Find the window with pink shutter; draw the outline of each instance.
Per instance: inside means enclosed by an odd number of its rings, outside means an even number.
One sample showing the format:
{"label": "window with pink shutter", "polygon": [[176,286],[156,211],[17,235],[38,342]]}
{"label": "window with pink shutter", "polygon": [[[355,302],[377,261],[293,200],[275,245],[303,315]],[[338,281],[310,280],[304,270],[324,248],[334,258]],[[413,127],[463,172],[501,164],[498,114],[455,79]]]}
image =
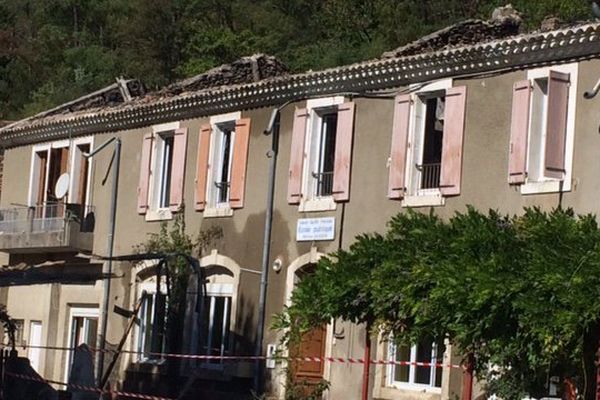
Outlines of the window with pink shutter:
{"label": "window with pink shutter", "polygon": [[206,124],[201,126],[199,134],[199,141],[197,153],[195,199],[195,208],[197,211],[201,211],[205,209],[206,205],[207,180],[208,176],[209,162],[210,147],[212,128],[210,124]]}
{"label": "window with pink shutter", "polygon": [[403,199],[405,192],[405,171],[409,130],[409,125],[411,99],[411,95],[397,95],[394,101],[394,113],[392,129],[392,140],[390,156],[388,196],[391,199]]}
{"label": "window with pink shutter", "polygon": [[527,156],[529,124],[531,89],[531,84],[529,80],[524,80],[515,83],[513,87],[512,105],[511,126],[509,153],[509,175],[508,179],[510,184],[521,184],[525,182],[527,174]]}
{"label": "window with pink shutter", "polygon": [[[573,121],[569,114],[569,99],[576,93],[572,85],[571,74],[577,72],[577,64],[537,69],[528,72],[528,80],[516,84],[513,97],[513,119],[511,123],[511,140],[510,171],[511,183],[522,183],[521,192],[525,194],[567,190],[570,186],[567,156],[572,154]],[[515,110],[515,104],[528,102],[528,118],[524,115],[526,108],[521,105]],[[529,84],[530,90],[518,93],[517,86],[524,87]],[[557,187],[558,181],[564,182]],[[571,124],[569,129],[569,119],[571,118]]]}
{"label": "window with pink shutter", "polygon": [[169,203],[169,207],[172,212],[177,212],[183,204],[184,185],[186,160],[187,140],[187,136],[188,132],[187,128],[176,129],[173,135],[173,142],[172,159],[170,167]]}
{"label": "window with pink shutter", "polygon": [[345,102],[343,97],[312,99],[307,101],[307,108],[296,110],[292,134],[292,144],[288,185],[288,203],[293,204],[300,204],[300,211],[319,211],[334,210],[337,202],[349,201],[352,156],[355,104],[351,102]]}
{"label": "window with pink shutter", "polygon": [[[335,156],[333,172],[333,183],[331,192],[336,202],[341,202],[349,200],[352,154],[352,149],[354,125],[355,103],[349,102],[338,106],[336,130],[335,137],[332,141],[335,148]],[[323,185],[318,188],[323,196],[328,193],[323,193]],[[324,165],[322,173],[329,173]],[[327,138],[323,139],[327,145]],[[328,153],[324,152],[326,158]]]}
{"label": "window with pink shutter", "polygon": [[237,121],[235,127],[235,140],[233,148],[233,157],[231,171],[230,195],[229,199],[231,208],[242,208],[244,204],[244,197],[249,144],[250,132],[250,118],[242,118]]}
{"label": "window with pink shutter", "polygon": [[554,71],[550,71],[548,78],[548,86],[546,134],[546,141],[544,171],[544,176],[548,178],[559,179],[563,179],[565,171],[565,150],[569,88],[569,74]]}
{"label": "window with pink shutter", "polygon": [[307,109],[295,109],[292,132],[290,158],[290,162],[288,180],[288,193],[287,198],[289,204],[299,204],[302,197],[302,181],[305,153],[305,142],[308,113]]}
{"label": "window with pink shutter", "polygon": [[393,199],[404,199],[403,204],[407,206],[435,206],[444,204],[444,196],[454,196],[460,194],[461,186],[463,144],[466,104],[466,86],[451,87],[451,80],[443,80],[428,85],[420,91],[411,95],[400,95],[395,99],[393,142],[390,165],[388,196]]}
{"label": "window with pink shutter", "polygon": [[466,91],[466,86],[449,88],[446,92],[446,100],[444,116],[444,133],[442,153],[442,161],[440,181],[440,187],[441,193],[445,196],[454,196],[460,194],[461,186],[463,147],[463,141],[465,125]]}
{"label": "window with pink shutter", "polygon": [[138,213],[143,214],[147,213],[148,207],[149,187],[151,167],[151,157],[153,146],[152,144],[153,140],[153,135],[149,133],[144,135],[142,143],[140,173],[138,189],[138,200],[137,205]]}

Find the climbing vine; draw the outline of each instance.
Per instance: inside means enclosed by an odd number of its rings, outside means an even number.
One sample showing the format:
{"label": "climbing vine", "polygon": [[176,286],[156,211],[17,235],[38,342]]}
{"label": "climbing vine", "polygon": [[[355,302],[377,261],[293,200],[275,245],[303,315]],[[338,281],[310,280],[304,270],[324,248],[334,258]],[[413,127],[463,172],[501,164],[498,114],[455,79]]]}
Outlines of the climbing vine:
{"label": "climbing vine", "polygon": [[469,208],[444,221],[434,213],[405,212],[392,218],[385,233],[360,235],[347,250],[340,250],[321,260],[314,274],[301,281],[292,296],[292,305],[277,318],[277,327],[284,330],[286,341],[334,318],[367,324],[384,338],[393,336],[398,343],[410,344],[424,338],[447,338],[461,353],[474,355],[476,374],[487,382],[486,390],[503,398],[543,397],[547,392],[550,379],[573,382],[585,398],[593,398],[594,386],[593,380],[594,360],[600,337],[600,233],[595,216],[575,215],[572,210],[557,209],[548,212],[529,207],[520,215],[509,216],[493,211],[485,213]]}

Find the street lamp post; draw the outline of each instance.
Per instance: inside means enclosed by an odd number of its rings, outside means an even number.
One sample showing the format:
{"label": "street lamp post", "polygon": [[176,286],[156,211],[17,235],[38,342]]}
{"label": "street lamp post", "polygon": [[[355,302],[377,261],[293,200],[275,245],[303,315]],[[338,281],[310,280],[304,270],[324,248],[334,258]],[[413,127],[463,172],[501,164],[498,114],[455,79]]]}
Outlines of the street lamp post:
{"label": "street lamp post", "polygon": [[99,385],[102,379],[104,365],[104,354],[106,346],[106,339],[110,297],[110,290],[112,271],[116,214],[118,186],[118,182],[120,166],[121,140],[117,137],[113,137],[105,142],[89,154],[84,154],[85,158],[90,158],[114,142],[115,146],[113,155],[112,178],[111,200],[109,220],[109,228],[107,236],[107,260],[103,266],[103,304],[101,316],[101,320],[100,335],[98,335],[96,347],[98,349],[96,361],[96,379]]}

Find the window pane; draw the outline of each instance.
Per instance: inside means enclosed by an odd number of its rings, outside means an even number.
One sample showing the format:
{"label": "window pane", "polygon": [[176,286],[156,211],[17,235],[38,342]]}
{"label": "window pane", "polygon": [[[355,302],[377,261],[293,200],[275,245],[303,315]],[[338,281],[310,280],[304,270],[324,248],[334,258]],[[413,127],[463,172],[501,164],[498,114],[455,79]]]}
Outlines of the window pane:
{"label": "window pane", "polygon": [[232,148],[232,129],[223,129],[222,134],[223,135],[221,153],[221,160],[219,160],[220,176],[217,183],[218,192],[217,203],[224,203],[228,202],[228,197],[230,178],[230,168]]}
{"label": "window pane", "polygon": [[[416,362],[423,362],[428,363],[432,361],[432,341],[429,340],[425,341],[421,341],[416,347]],[[431,367],[417,366],[415,376],[415,383],[424,384],[431,384]]]}
{"label": "window pane", "polygon": [[153,296],[148,294],[144,296],[143,303],[140,316],[140,351],[146,354],[151,351],[151,346],[152,342],[151,338],[152,334],[153,302]]}
{"label": "window pane", "polygon": [[96,342],[97,334],[97,327],[98,323],[97,318],[87,318],[87,330],[86,334],[85,343],[92,347],[95,346]]}
{"label": "window pane", "polygon": [[163,208],[169,206],[170,198],[171,175],[172,167],[173,150],[174,136],[168,136],[163,138],[164,144],[162,158],[162,174],[161,178],[160,201],[159,207]]}
{"label": "window pane", "polygon": [[317,175],[317,195],[322,196],[328,196],[332,194],[333,176],[335,161],[335,150],[337,126],[337,113],[330,113],[322,116],[321,134],[319,152],[319,161]]}
{"label": "window pane", "polygon": [[426,109],[425,128],[423,142],[423,150],[421,168],[421,189],[425,189],[438,188],[441,169],[442,145],[443,135],[445,100],[442,96],[426,99]]}
{"label": "window pane", "polygon": [[[394,372],[394,381],[399,382],[409,382],[409,377],[410,365],[395,365]],[[411,350],[409,346],[404,345],[396,347],[396,354],[395,361],[402,362],[409,362]]]}

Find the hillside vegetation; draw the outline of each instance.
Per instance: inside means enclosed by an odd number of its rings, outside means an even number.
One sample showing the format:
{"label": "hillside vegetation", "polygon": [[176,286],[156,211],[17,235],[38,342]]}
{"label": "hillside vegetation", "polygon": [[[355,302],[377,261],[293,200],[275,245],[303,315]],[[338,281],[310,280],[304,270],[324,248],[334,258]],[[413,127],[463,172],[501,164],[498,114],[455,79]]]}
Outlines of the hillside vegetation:
{"label": "hillside vegetation", "polygon": [[[497,0],[0,0],[0,119],[12,120],[46,109],[113,83],[116,76],[141,78],[151,89],[180,78],[190,76],[246,55],[261,52],[275,55],[295,71],[314,70],[376,57],[383,53],[442,27],[467,18],[488,18],[494,8],[505,3]],[[536,29],[545,16],[557,16],[563,21],[589,20],[592,16],[589,0],[515,0],[512,5],[523,14],[524,30]]]}

